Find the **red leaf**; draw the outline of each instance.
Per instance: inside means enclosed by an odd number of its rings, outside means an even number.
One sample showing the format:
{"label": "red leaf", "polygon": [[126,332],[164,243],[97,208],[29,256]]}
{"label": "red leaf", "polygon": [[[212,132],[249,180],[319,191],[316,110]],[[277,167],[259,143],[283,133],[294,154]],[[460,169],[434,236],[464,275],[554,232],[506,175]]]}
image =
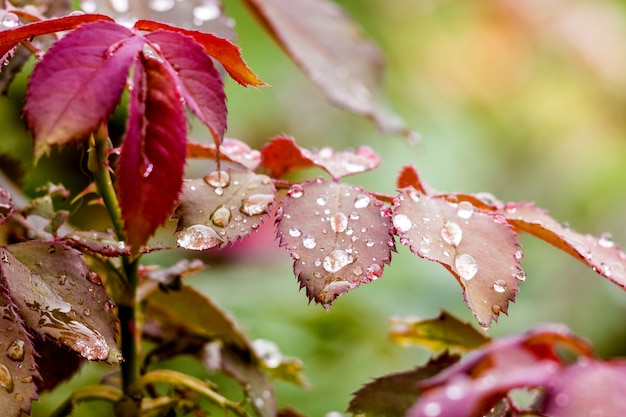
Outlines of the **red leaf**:
{"label": "red leaf", "polygon": [[391,250],[395,248],[390,232],[391,222],[381,203],[363,189],[351,185],[324,181],[320,179],[303,185],[297,184],[293,186],[280,207],[277,216],[277,235],[280,240],[280,245],[288,250],[294,260],[294,271],[302,287],[306,287],[307,296],[328,309],[335,298],[360,285],[375,280],[381,276],[385,264],[389,264],[391,257]]}
{"label": "red leaf", "polygon": [[426,195],[430,195],[436,193],[429,186],[422,181],[415,167],[411,165],[403,167],[396,181],[396,187],[399,189],[410,187],[414,188],[421,193]]}
{"label": "red leaf", "polygon": [[603,235],[598,238],[591,235],[580,234],[569,228],[564,226],[549,216],[545,210],[541,209],[530,203],[508,203],[501,212],[514,227],[530,233],[551,244],[586,264],[598,273],[621,287],[626,289],[626,256],[612,240],[608,234]]}
{"label": "red leaf", "polygon": [[63,38],[54,45],[35,68],[30,80],[24,109],[27,123],[33,131],[36,157],[48,152],[51,145],[60,145],[84,139],[108,118],[119,100],[126,82],[126,77],[135,55],[141,50],[144,41],[122,26],[108,22],[96,22],[80,27]]}
{"label": "red leaf", "polygon": [[[255,170],[259,164],[261,159],[259,151],[252,149],[245,143],[237,139],[225,138],[220,147],[220,157],[222,161],[231,162],[249,170]],[[214,159],[217,157],[217,149],[214,144],[208,145],[187,140],[187,158]]]}
{"label": "red leaf", "polygon": [[175,80],[178,88],[184,99],[186,104],[194,113],[210,130],[213,136],[215,144],[219,145],[222,141],[226,126],[226,114],[227,116],[224,88],[219,72],[213,67],[213,62],[200,45],[192,39],[178,33],[159,30],[144,36],[158,53],[163,56],[172,67],[176,74]]}
{"label": "red leaf", "polygon": [[158,60],[142,57],[135,65],[133,86],[129,106],[128,127],[121,151],[117,176],[120,203],[127,239],[132,251],[137,252],[147,241],[158,226],[164,222],[172,211],[174,203],[181,189],[184,170],[186,133],[186,118],[181,98],[172,75]]}
{"label": "red leaf", "polygon": [[626,416],[626,370],[626,360],[618,360],[603,362],[592,360],[584,360],[567,368],[557,377],[553,379],[545,393],[541,410],[547,415],[558,417],[618,416]]}
{"label": "red leaf", "polygon": [[382,132],[408,134],[407,129],[399,118],[386,110],[381,103],[381,88],[384,65],[382,54],[374,43],[370,42],[337,4],[326,0],[304,0],[294,1],[272,0],[245,0],[253,11],[267,26],[286,52],[308,77],[319,86],[331,101],[354,112],[371,118]]}
{"label": "red leaf", "polygon": [[355,151],[349,150],[336,152],[329,148],[324,148],[318,152],[314,152],[299,147],[291,137],[275,137],[261,149],[261,161],[274,177],[279,177],[290,171],[300,168],[316,166],[327,172],[336,180],[344,177],[375,169],[380,163],[380,158],[372,149],[366,146],[361,146]]}
{"label": "red leaf", "polygon": [[101,21],[106,21],[113,22],[113,19],[107,16],[96,14],[85,14],[74,16],[67,16],[40,21],[24,25],[9,29],[4,29],[0,38],[0,57],[2,57],[21,42],[32,38],[33,37],[72,29],[86,23]]}
{"label": "red leaf", "polygon": [[476,210],[474,206],[467,202],[454,204],[440,198],[428,197],[411,188],[402,191],[394,203],[395,207],[393,221],[396,233],[401,236],[401,242],[410,247],[411,251],[424,258],[440,263],[454,275],[463,288],[465,301],[483,327],[488,327],[492,320],[496,320],[500,312],[507,313],[509,300],[514,300],[515,294],[519,289],[517,281],[523,278],[520,262],[521,254],[516,234],[505,220],[488,212]]}
{"label": "red leaf", "polygon": [[256,75],[249,69],[241,57],[240,48],[229,41],[211,34],[179,28],[159,22],[146,20],[140,20],[135,23],[134,28],[146,31],[155,31],[161,29],[173,32],[177,32],[192,38],[203,47],[208,54],[220,62],[235,81],[244,86],[250,85],[255,86],[263,86],[267,84],[258,79]]}

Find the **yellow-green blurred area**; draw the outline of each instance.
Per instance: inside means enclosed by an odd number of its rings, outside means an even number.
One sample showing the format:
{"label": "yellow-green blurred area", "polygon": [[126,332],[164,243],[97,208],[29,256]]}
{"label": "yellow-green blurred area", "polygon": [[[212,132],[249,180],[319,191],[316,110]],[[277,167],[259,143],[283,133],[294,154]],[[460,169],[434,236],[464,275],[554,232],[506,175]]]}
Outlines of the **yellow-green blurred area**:
{"label": "yellow-green blurred area", "polygon": [[[340,149],[367,144],[382,156],[380,169],[347,179],[377,192],[393,194],[396,174],[403,165],[414,164],[427,184],[444,191],[475,192],[487,191],[504,201],[533,201],[579,232],[597,235],[609,231],[617,244],[626,246],[626,2],[615,0],[552,0],[471,2],[462,0],[343,0],[339,2],[383,49],[389,65],[385,80],[389,103],[423,139],[420,144],[410,144],[403,138],[382,136],[369,121],[331,106],[313,84],[301,74],[237,0],[224,1],[226,10],[237,22],[236,29],[243,54],[250,67],[272,87],[246,90],[228,81],[229,134],[259,149],[272,135],[291,134],[301,146],[316,148],[330,146]],[[351,393],[374,377],[423,363],[430,353],[420,348],[398,347],[387,339],[391,316],[435,317],[441,307],[469,321],[474,320],[462,300],[461,288],[445,269],[411,254],[401,245],[381,278],[338,299],[328,314],[321,306],[310,305],[293,276],[289,256],[277,248],[270,231],[235,251],[207,255],[179,250],[146,255],[146,263],[170,265],[182,257],[203,258],[210,268],[187,280],[232,314],[248,336],[276,341],[284,355],[302,358],[311,389],[304,390],[282,382],[275,383],[280,405],[290,404],[312,417],[346,409]],[[503,315],[488,333],[495,337],[526,330],[541,322],[562,322],[593,343],[601,357],[626,356],[626,293],[579,262],[531,236],[521,236],[527,278],[507,316]],[[90,180],[80,169],[81,150],[69,149],[41,161],[23,180],[28,194],[45,181],[64,181],[76,193]],[[32,146],[19,118],[25,77],[21,76],[0,104],[1,150],[27,162]],[[106,227],[103,209],[72,205],[74,223],[82,227]],[[97,382],[106,366],[92,365],[84,369],[71,386]],[[45,395],[36,416],[59,403],[71,387],[67,385],[53,396]],[[181,361],[169,365],[206,377],[193,362]],[[212,168],[194,161],[189,174],[201,175]],[[75,415],[108,415],[110,408],[96,407]],[[208,132],[194,121],[191,137],[208,138]],[[172,242],[173,223],[155,239]],[[305,175],[321,175],[316,171],[307,171]],[[70,156],[57,163],[59,155]]]}

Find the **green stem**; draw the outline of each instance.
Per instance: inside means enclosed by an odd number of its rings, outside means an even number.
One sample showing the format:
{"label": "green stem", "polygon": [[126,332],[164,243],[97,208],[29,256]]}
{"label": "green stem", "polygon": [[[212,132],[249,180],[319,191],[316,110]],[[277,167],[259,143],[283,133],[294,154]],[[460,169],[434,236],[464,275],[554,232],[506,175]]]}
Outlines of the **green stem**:
{"label": "green stem", "polygon": [[108,401],[114,404],[121,399],[122,395],[121,391],[113,387],[101,385],[80,388],[74,391],[57,409],[53,411],[50,417],[63,417],[71,415],[75,406],[82,401],[103,400]]}

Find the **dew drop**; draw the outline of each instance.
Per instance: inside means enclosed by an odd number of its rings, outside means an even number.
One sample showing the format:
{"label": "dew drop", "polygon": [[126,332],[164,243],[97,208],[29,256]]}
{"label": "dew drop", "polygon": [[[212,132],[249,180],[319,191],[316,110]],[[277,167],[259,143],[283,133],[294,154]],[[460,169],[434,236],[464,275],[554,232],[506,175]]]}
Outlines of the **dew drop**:
{"label": "dew drop", "polygon": [[86,276],[87,280],[88,280],[94,284],[98,285],[102,285],[102,281],[100,276],[95,272],[93,271],[89,271]]}
{"label": "dew drop", "polygon": [[601,247],[606,248],[610,248],[614,247],[614,243],[612,235],[609,233],[602,233],[598,241],[598,243]]}
{"label": "dew drop", "polygon": [[195,250],[205,250],[216,246],[224,242],[222,238],[211,228],[204,225],[196,224],[198,225],[193,225],[185,229],[178,235],[177,242],[178,246],[188,249]]}
{"label": "dew drop", "polygon": [[337,272],[343,268],[347,265],[355,261],[355,259],[353,255],[343,250],[335,250],[325,257],[323,264],[324,269],[328,272],[333,273]]}
{"label": "dew drop", "polygon": [[503,293],[506,290],[507,286],[506,282],[505,281],[500,279],[495,282],[493,286],[494,290],[499,293]]}
{"label": "dew drop", "polygon": [[142,175],[145,179],[146,178],[150,176],[154,168],[154,165],[150,162],[148,162],[145,166]]}
{"label": "dew drop", "polygon": [[169,10],[173,8],[175,4],[175,0],[150,0],[148,3],[148,7],[152,10],[158,12],[164,12]]}
{"label": "dew drop", "polygon": [[349,216],[350,219],[353,220],[359,220],[360,216],[357,212],[351,212]]}
{"label": "dew drop", "polygon": [[301,236],[302,232],[301,231],[298,227],[291,227],[288,232],[291,237],[297,237]]}
{"label": "dew drop", "polygon": [[318,257],[314,262],[314,266],[318,267],[321,266],[322,263],[320,259]]}
{"label": "dew drop", "polygon": [[204,21],[212,20],[218,18],[221,14],[221,10],[218,4],[213,2],[205,2],[205,3],[194,8],[192,12],[195,24],[199,26],[203,24]]}
{"label": "dew drop", "polygon": [[19,24],[19,17],[15,14],[10,12],[6,12],[2,19],[2,26],[5,28],[14,28],[18,26]]}
{"label": "dew drop", "polygon": [[11,374],[9,370],[4,364],[0,363],[0,386],[2,386],[8,393],[12,393],[14,389],[14,382]]}
{"label": "dew drop", "polygon": [[84,315],[86,316],[90,316],[91,314],[91,310],[89,309],[85,309],[83,312]]}
{"label": "dew drop", "polygon": [[97,6],[94,0],[81,0],[79,4],[80,4],[80,8],[87,13],[95,13],[97,9]]}
{"label": "dew drop", "polygon": [[443,240],[447,243],[455,247],[459,245],[462,239],[463,233],[461,227],[457,224],[453,222],[445,222],[441,230],[440,234]]}
{"label": "dew drop", "polygon": [[411,189],[408,193],[412,201],[416,202],[416,203],[420,201],[420,195],[418,191],[414,189]]}
{"label": "dew drop", "polygon": [[445,395],[451,400],[458,400],[464,397],[465,395],[464,389],[459,385],[457,385],[453,384],[453,385],[448,386],[445,391]]}
{"label": "dew drop", "polygon": [[224,194],[224,191],[222,187],[216,187],[214,191],[216,195],[221,196]]}
{"label": "dew drop", "polygon": [[523,271],[519,271],[516,275],[515,273],[515,277],[517,280],[522,282],[526,280],[526,273]]}
{"label": "dew drop", "polygon": [[365,208],[370,204],[371,200],[369,196],[362,194],[358,196],[357,196],[354,201],[354,207],[358,209]]}
{"label": "dew drop", "polygon": [[211,215],[211,220],[213,224],[219,227],[226,227],[230,223],[231,217],[231,213],[229,209],[223,206],[219,206]]}
{"label": "dew drop", "polygon": [[492,306],[492,310],[494,314],[499,314],[501,311],[501,307],[498,305],[497,304],[493,304]]}
{"label": "dew drop", "polygon": [[110,0],[110,2],[114,10],[119,13],[123,13],[128,11],[129,9],[129,5],[128,0]]}
{"label": "dew drop", "polygon": [[440,415],[442,410],[440,405],[438,403],[434,402],[428,402],[424,407],[424,415],[427,417],[436,417]]}
{"label": "dew drop", "polygon": [[478,270],[478,266],[476,261],[471,255],[467,254],[460,254],[455,259],[455,267],[461,278],[465,280],[469,280],[473,278],[476,274]]}
{"label": "dew drop", "polygon": [[296,252],[291,252],[290,255],[292,258],[292,259],[296,260],[296,261],[301,259],[301,256]]}
{"label": "dew drop", "polygon": [[325,206],[327,203],[327,197],[323,196],[319,196],[316,200],[316,203],[321,206]]}
{"label": "dew drop", "polygon": [[115,305],[115,303],[111,300],[106,300],[104,303],[104,308],[106,311],[110,311],[114,309]]}
{"label": "dew drop", "polygon": [[330,224],[333,231],[337,233],[341,233],[345,231],[347,227],[348,223],[348,219],[346,215],[342,212],[336,212],[330,219]]}
{"label": "dew drop", "polygon": [[204,181],[208,184],[215,188],[220,187],[227,187],[230,183],[230,175],[225,171],[220,170],[216,170],[203,177]]}
{"label": "dew drop", "polygon": [[367,247],[373,247],[375,244],[374,240],[370,239],[366,239],[365,243]]}
{"label": "dew drop", "polygon": [[308,249],[312,249],[316,247],[316,240],[313,236],[309,235],[307,235],[307,236],[303,238],[303,242],[302,243],[304,247]]}
{"label": "dew drop", "polygon": [[303,187],[299,184],[293,184],[288,192],[288,195],[293,198],[299,198],[303,196],[304,192]]}
{"label": "dew drop", "polygon": [[353,275],[358,276],[359,276],[363,274],[363,270],[362,267],[357,265],[352,271]]}
{"label": "dew drop", "polygon": [[517,260],[519,260],[523,259],[524,255],[522,251],[518,250],[519,251],[516,251],[514,255]]}
{"label": "dew drop", "polygon": [[11,360],[15,361],[20,362],[24,360],[25,352],[24,348],[25,342],[22,340],[14,340],[7,348],[6,354]]}
{"label": "dew drop", "polygon": [[368,268],[366,272],[366,277],[371,281],[375,280],[381,277],[383,272],[383,271],[381,266],[377,264],[371,264]]}
{"label": "dew drop", "polygon": [[406,232],[410,230],[412,226],[412,223],[408,216],[407,216],[403,214],[398,214],[393,217],[393,224],[397,231],[402,232]]}
{"label": "dew drop", "polygon": [[474,210],[474,206],[470,202],[466,201],[463,201],[459,203],[457,210],[457,215],[461,218],[465,219],[469,219],[473,214]]}
{"label": "dew drop", "polygon": [[255,194],[248,196],[244,199],[241,211],[246,214],[250,216],[259,215],[265,213],[269,211],[270,204],[274,201],[274,196],[271,194]]}

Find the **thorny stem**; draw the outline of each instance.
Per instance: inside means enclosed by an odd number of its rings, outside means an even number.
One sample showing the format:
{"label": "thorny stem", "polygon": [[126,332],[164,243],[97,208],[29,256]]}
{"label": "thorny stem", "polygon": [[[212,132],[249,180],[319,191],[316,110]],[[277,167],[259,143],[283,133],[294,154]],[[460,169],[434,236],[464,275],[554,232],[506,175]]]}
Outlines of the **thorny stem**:
{"label": "thorny stem", "polygon": [[[139,348],[140,336],[137,324],[137,315],[135,298],[139,276],[138,271],[140,255],[122,256],[123,271],[130,291],[129,297],[124,297],[130,301],[119,305],[118,312],[121,328],[121,349],[123,360],[121,364],[123,392],[126,397],[136,404],[136,407],[127,407],[119,413],[125,417],[132,417],[138,415],[141,390],[139,385],[140,373]],[[89,162],[89,167],[94,176],[94,182],[111,219],[118,241],[126,240],[120,208],[108,165],[108,159],[110,143],[106,129],[103,125],[91,139],[91,150]]]}

